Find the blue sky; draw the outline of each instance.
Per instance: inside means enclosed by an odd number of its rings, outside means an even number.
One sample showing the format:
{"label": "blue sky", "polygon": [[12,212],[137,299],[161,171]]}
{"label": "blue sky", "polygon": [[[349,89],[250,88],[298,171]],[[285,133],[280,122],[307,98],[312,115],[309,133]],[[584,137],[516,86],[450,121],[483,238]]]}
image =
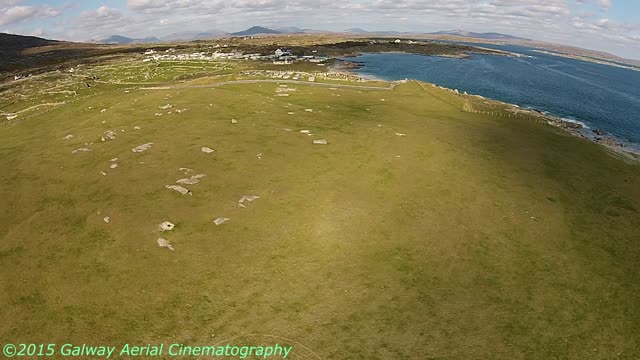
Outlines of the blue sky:
{"label": "blue sky", "polygon": [[277,27],[296,26],[302,28],[338,31],[355,27],[371,30],[391,30],[425,32],[456,29],[479,32],[494,31],[540,40],[606,51],[628,58],[640,59],[640,1],[636,0],[102,0],[77,1],[69,0],[0,0],[0,31],[74,41],[96,40],[115,34],[133,37],[164,36],[177,32],[218,30],[235,31],[254,25]]}

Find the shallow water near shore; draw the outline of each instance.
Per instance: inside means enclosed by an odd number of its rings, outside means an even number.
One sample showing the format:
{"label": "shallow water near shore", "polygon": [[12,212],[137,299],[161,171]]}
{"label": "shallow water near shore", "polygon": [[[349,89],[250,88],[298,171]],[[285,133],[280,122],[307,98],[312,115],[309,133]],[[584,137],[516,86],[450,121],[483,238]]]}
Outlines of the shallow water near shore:
{"label": "shallow water near shore", "polygon": [[348,59],[363,65],[356,71],[359,75],[389,80],[411,78],[467,92],[541,111],[565,119],[582,123],[591,129],[602,129],[636,150],[640,149],[640,72],[632,70],[539,53],[528,48],[517,46],[495,46],[496,48],[526,55],[521,57],[511,57],[475,54],[465,59],[393,53],[375,54],[364,54],[356,58]]}

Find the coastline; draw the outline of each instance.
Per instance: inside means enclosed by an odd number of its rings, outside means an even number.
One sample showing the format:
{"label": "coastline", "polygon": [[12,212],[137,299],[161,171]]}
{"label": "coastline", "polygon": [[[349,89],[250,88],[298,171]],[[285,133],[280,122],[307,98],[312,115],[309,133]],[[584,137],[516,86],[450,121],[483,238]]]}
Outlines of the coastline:
{"label": "coastline", "polygon": [[[326,68],[330,72],[338,73],[352,76],[356,76],[365,80],[376,81],[393,82],[388,80],[380,78],[374,75],[366,74],[361,74],[356,71],[365,66],[356,61],[346,60],[343,58],[336,58],[334,63]],[[347,58],[356,58],[360,55],[356,55],[354,56],[347,56]]]}
{"label": "coastline", "polygon": [[540,49],[533,50],[533,52],[554,56],[564,57],[565,58],[578,60],[592,63],[597,64],[615,67],[636,71],[640,71],[640,67],[624,64],[614,62],[601,59],[591,58],[586,56],[576,55]]}
{"label": "coastline", "polygon": [[[570,135],[581,138],[604,147],[604,148],[633,161],[640,162],[640,145],[636,144],[628,143],[621,139],[600,129],[592,129],[586,124],[578,120],[568,119],[553,115],[534,108],[523,108],[516,104],[509,103],[475,94],[461,93],[457,90],[414,79],[405,79],[411,80],[447,91],[462,97],[479,98],[487,100],[499,105],[506,107],[506,111],[515,114],[520,114],[537,118],[549,125],[559,129]],[[363,68],[364,64],[354,61],[340,59],[336,59],[336,62],[327,69],[331,71],[351,75],[355,75],[365,80],[376,81],[381,81],[393,83],[403,81],[401,80],[394,81],[377,77],[369,74],[360,74],[357,70]],[[359,55],[353,56],[356,59]]]}
{"label": "coastline", "polygon": [[634,144],[627,144],[622,140],[611,134],[607,133],[600,129],[592,129],[585,124],[577,120],[567,119],[549,114],[536,109],[523,109],[517,105],[501,102],[496,100],[490,99],[491,100],[511,107],[507,110],[516,113],[521,113],[538,118],[546,122],[547,124],[560,129],[573,136],[581,138],[605,147],[606,148],[613,151],[618,154],[627,156],[637,161],[640,160],[640,148],[636,148],[632,146]]}

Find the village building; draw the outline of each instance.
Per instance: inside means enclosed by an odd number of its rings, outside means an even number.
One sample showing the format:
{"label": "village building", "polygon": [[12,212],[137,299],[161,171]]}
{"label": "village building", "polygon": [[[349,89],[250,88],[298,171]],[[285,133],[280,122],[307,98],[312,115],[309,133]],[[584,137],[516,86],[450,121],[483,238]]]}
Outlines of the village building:
{"label": "village building", "polygon": [[292,55],[291,50],[284,48],[278,48],[275,52],[276,57],[289,56],[291,56]]}

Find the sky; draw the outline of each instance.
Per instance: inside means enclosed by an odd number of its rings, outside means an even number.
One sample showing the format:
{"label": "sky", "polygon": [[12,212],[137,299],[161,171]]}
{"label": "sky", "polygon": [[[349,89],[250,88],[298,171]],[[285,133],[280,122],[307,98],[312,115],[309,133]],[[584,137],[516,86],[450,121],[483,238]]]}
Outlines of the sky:
{"label": "sky", "polygon": [[499,32],[532,39],[605,51],[627,58],[640,59],[640,1],[636,0],[102,0],[75,1],[71,0],[0,0],[0,32],[39,36],[52,39],[79,41],[99,40],[115,34],[136,38],[151,36],[161,37],[180,32],[222,30],[229,32],[243,30],[254,25],[338,31],[356,27],[372,31],[390,30],[416,32],[431,32],[456,29],[478,32]]}

